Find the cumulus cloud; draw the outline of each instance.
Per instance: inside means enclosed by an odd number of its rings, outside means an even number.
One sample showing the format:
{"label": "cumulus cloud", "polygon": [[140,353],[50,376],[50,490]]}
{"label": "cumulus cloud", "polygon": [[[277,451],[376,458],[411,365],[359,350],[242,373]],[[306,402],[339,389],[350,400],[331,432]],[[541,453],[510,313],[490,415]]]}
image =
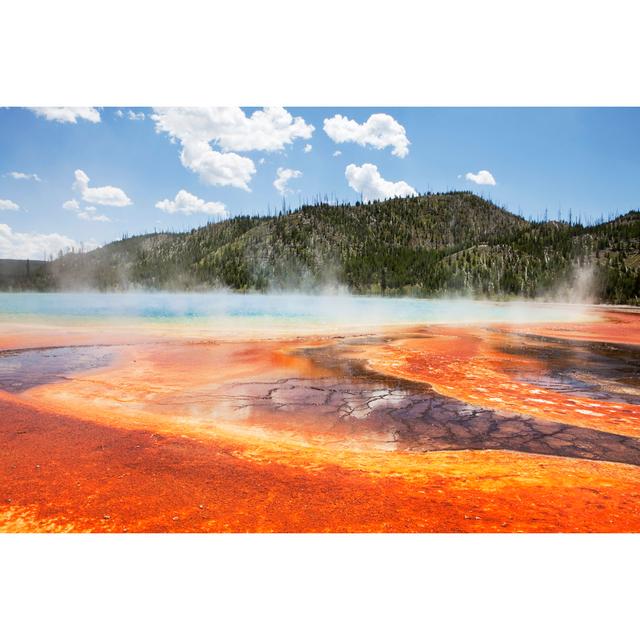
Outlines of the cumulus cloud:
{"label": "cumulus cloud", "polygon": [[[9,225],[0,224],[0,258],[35,259],[41,259],[45,256],[56,255],[60,250],[79,249],[81,245],[72,239],[60,234],[21,233],[13,231]],[[91,248],[95,248],[95,243],[91,243]]]}
{"label": "cumulus cloud", "polygon": [[338,157],[342,155],[342,152],[339,150],[335,150],[333,154],[333,157]]}
{"label": "cumulus cloud", "polygon": [[213,150],[208,142],[200,141],[184,140],[180,158],[183,165],[198,174],[205,183],[215,186],[231,186],[245,190],[250,192],[249,183],[256,172],[255,165],[251,159],[235,153],[223,153]]}
{"label": "cumulus cloud", "polygon": [[[156,124],[156,132],[167,133],[173,141],[178,141],[182,144],[181,161],[183,166],[195,172],[208,184],[234,187],[249,190],[249,183],[256,170],[252,160],[232,152],[263,151],[279,151],[298,138],[310,139],[314,128],[300,117],[294,117],[283,108],[274,107],[257,110],[249,117],[239,107],[212,107],[208,108],[156,108],[152,117]],[[218,147],[221,151],[214,150],[212,145]]]}
{"label": "cumulus cloud", "polygon": [[302,172],[298,170],[283,168],[277,168],[277,176],[272,185],[277,189],[280,194],[285,195],[289,190],[287,185],[289,180],[297,178],[302,176]]}
{"label": "cumulus cloud", "polygon": [[345,168],[345,173],[349,186],[357,192],[361,193],[365,202],[373,200],[382,200],[393,197],[402,196],[416,195],[416,190],[404,181],[393,182],[385,180],[380,174],[376,165],[366,163],[361,166],[350,164]]}
{"label": "cumulus cloud", "polygon": [[30,174],[16,171],[12,171],[5,174],[6,177],[10,177],[16,180],[32,180],[36,182],[41,182],[40,178],[36,173]]}
{"label": "cumulus cloud", "polygon": [[230,215],[223,203],[214,201],[207,202],[183,189],[178,192],[173,200],[166,199],[156,203],[155,207],[170,214],[174,214],[191,215],[200,213],[221,218],[225,218]]}
{"label": "cumulus cloud", "polygon": [[0,199],[0,210],[5,211],[16,211],[20,209],[18,204],[8,199]]}
{"label": "cumulus cloud", "polygon": [[123,190],[117,187],[110,186],[96,187],[89,187],[89,183],[90,179],[84,171],[79,169],[74,172],[75,180],[73,184],[73,189],[79,193],[84,201],[93,204],[120,207],[131,205],[132,202]]}
{"label": "cumulus cloud", "polygon": [[312,145],[308,143],[308,144],[305,145],[304,149],[304,153],[308,153],[311,152],[312,148]]}
{"label": "cumulus cloud", "polygon": [[465,174],[465,179],[479,185],[486,185],[495,186],[496,182],[493,176],[489,171],[485,170],[481,170],[476,174],[469,172]]}
{"label": "cumulus cloud", "polygon": [[93,123],[97,123],[101,121],[100,113],[96,108],[90,107],[37,107],[29,109],[39,117],[43,117],[50,121],[65,123],[71,123],[75,124],[79,119],[83,119]]}
{"label": "cumulus cloud", "polygon": [[225,151],[273,151],[282,150],[286,144],[290,144],[297,138],[309,139],[315,127],[308,124],[300,117],[294,117],[282,107],[273,107],[257,110],[248,118],[239,107],[211,107],[209,108],[167,108],[155,109],[155,114],[151,117],[155,120],[157,130],[168,133],[171,137],[179,140],[192,139],[211,141]]}
{"label": "cumulus cloud", "polygon": [[109,222],[112,220],[106,215],[97,213],[96,207],[92,206],[83,207],[74,199],[64,202],[62,206],[65,210],[74,211],[79,219],[88,221]]}
{"label": "cumulus cloud", "polygon": [[337,143],[354,142],[362,146],[371,146],[377,149],[383,149],[389,146],[393,148],[392,155],[402,158],[406,157],[409,152],[410,143],[406,135],[405,128],[390,115],[382,113],[370,115],[367,121],[362,124],[339,114],[324,120],[324,130],[331,140]]}

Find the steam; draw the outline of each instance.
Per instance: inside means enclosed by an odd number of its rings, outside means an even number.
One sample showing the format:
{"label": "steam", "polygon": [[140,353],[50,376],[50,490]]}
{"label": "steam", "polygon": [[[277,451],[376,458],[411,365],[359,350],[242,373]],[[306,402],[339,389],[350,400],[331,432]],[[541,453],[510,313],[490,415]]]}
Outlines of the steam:
{"label": "steam", "polygon": [[465,299],[427,299],[370,297],[339,294],[312,295],[299,293],[261,294],[243,294],[220,290],[207,293],[132,292],[114,293],[0,294],[2,313],[70,317],[109,322],[115,320],[150,322],[194,323],[211,333],[224,328],[239,332],[244,328],[261,328],[268,335],[271,330],[282,328],[301,333],[326,328],[369,330],[392,325],[451,324],[532,323],[584,320],[583,308],[575,305],[535,304],[525,302],[507,303],[490,303]]}
{"label": "steam", "polygon": [[597,301],[596,288],[596,269],[595,264],[590,264],[582,265],[576,264],[572,266],[568,274],[566,281],[554,288],[545,298],[551,301],[577,305],[593,304]]}

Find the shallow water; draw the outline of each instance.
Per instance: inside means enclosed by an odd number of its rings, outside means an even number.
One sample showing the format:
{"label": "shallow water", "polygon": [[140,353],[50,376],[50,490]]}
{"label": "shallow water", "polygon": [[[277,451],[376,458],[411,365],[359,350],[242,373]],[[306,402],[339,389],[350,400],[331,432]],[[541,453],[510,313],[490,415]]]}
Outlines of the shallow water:
{"label": "shallow water", "polygon": [[65,380],[68,374],[104,367],[110,363],[114,352],[113,348],[95,345],[78,347],[33,348],[10,350],[0,350],[0,390],[11,392],[20,392],[36,386],[48,384]]}
{"label": "shallow water", "polygon": [[85,319],[121,318],[130,319],[184,321],[212,320],[301,322],[315,324],[341,324],[369,326],[393,324],[436,323],[458,323],[580,321],[587,317],[585,308],[578,305],[562,305],[519,303],[500,304],[462,299],[436,299],[390,298],[338,295],[270,294],[208,293],[0,293],[0,316],[9,317],[40,316]]}

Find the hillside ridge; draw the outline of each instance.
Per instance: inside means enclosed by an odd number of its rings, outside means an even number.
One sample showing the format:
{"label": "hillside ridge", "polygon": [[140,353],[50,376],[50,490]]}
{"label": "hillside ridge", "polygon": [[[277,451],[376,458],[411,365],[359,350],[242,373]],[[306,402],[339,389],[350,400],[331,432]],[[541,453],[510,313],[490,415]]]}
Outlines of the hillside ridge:
{"label": "hillside ridge", "polygon": [[[425,296],[463,294],[493,298],[516,297],[530,298],[555,294],[576,295],[581,287],[593,301],[620,304],[640,304],[640,211],[631,211],[612,220],[587,226],[574,222],[532,222],[467,191],[405,197],[367,203],[343,204],[317,203],[272,216],[239,216],[180,233],[160,232],[124,238],[87,253],[70,252],[57,258],[11,287],[15,289],[55,290],[92,288],[104,291],[123,290],[133,286],[155,289],[195,290],[224,287],[240,291],[268,291],[276,289],[319,289],[340,284],[352,293]],[[8,288],[0,276],[0,288]]]}

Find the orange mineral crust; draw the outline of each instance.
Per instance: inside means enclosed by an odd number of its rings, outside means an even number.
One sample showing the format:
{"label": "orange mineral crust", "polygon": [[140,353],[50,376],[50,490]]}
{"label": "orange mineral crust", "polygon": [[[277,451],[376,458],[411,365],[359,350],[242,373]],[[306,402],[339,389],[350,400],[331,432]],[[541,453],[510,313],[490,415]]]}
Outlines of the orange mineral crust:
{"label": "orange mineral crust", "polygon": [[[377,348],[369,347],[362,352],[371,369],[407,379],[427,383],[441,393],[470,403],[503,411],[542,417],[546,419],[636,437],[640,437],[640,406],[620,401],[597,400],[554,391],[535,384],[515,380],[504,369],[509,365],[516,365],[522,370],[541,372],[542,368],[538,363],[524,357],[514,357],[497,351],[494,345],[506,336],[486,335],[475,329],[459,328],[454,330],[435,330],[426,338],[401,339]],[[535,328],[529,327],[530,331],[537,333]]]}
{"label": "orange mineral crust", "polygon": [[536,327],[539,335],[580,340],[627,344],[640,345],[640,311],[615,311],[598,310],[594,313],[599,321],[569,324],[565,323],[553,324]]}
{"label": "orange mineral crust", "polygon": [[3,417],[0,432],[0,471],[4,479],[0,497],[0,526],[3,531],[99,531],[116,532],[211,531],[298,532],[331,531],[463,532],[520,531],[640,531],[640,469],[626,465],[487,451],[434,453],[423,459],[407,456],[386,469],[381,457],[354,453],[347,466],[313,458],[313,452],[298,451],[295,465],[248,457],[229,444],[160,435],[144,430],[122,430],[76,419],[64,418],[1,399],[0,408]]}
{"label": "orange mineral crust", "polygon": [[[574,324],[402,327],[365,331],[239,336],[200,326],[106,327],[75,326],[48,330],[42,325],[3,325],[0,350],[0,531],[223,532],[397,531],[401,532],[640,531],[640,427],[637,342],[640,314],[594,313],[594,322]],[[619,335],[620,323],[630,338],[627,344]]]}

